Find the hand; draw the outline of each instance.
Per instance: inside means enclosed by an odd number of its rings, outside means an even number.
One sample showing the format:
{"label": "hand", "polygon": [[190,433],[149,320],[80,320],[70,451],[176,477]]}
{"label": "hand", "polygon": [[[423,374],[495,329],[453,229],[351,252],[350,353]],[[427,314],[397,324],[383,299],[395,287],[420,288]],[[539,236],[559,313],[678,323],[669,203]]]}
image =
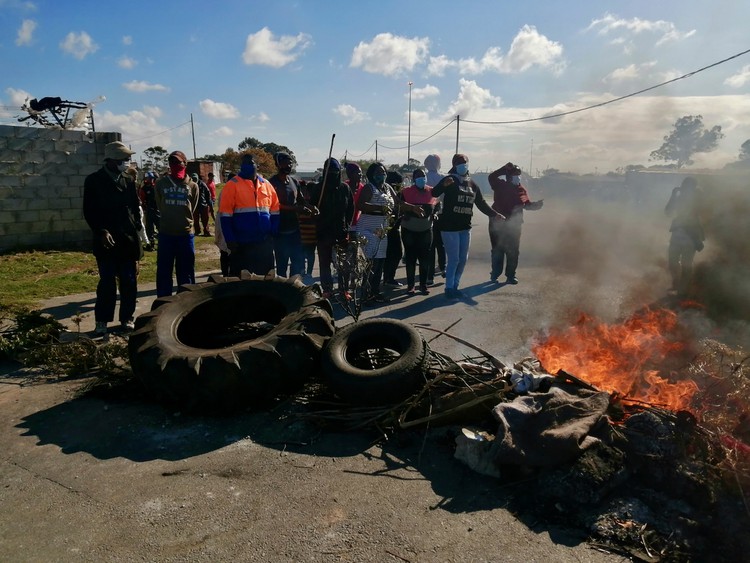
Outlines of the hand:
{"label": "hand", "polygon": [[113,238],[109,232],[105,230],[101,233],[100,238],[100,242],[103,248],[107,250],[111,249],[115,246],[115,242]]}
{"label": "hand", "polygon": [[498,221],[502,220],[506,220],[506,217],[503,215],[499,213],[497,213],[493,218],[493,220],[497,220]]}
{"label": "hand", "polygon": [[314,217],[314,216],[318,216],[320,213],[320,211],[316,206],[312,205],[313,206],[308,206],[307,208],[310,214]]}
{"label": "hand", "polygon": [[418,217],[422,218],[425,216],[425,212],[423,208],[421,206],[413,205],[412,210]]}

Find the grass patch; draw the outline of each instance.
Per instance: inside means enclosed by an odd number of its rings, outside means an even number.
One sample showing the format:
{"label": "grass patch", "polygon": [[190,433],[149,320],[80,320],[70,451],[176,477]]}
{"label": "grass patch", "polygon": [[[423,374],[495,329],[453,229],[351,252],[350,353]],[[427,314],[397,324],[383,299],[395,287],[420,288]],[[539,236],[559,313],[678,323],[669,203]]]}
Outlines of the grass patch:
{"label": "grass patch", "polygon": [[[0,256],[0,285],[3,289],[0,304],[7,307],[17,307],[36,308],[40,306],[41,301],[54,297],[95,291],[99,277],[95,258],[91,253],[78,251],[29,251]],[[213,237],[196,237],[196,272],[219,270],[219,252],[214,243]],[[139,284],[155,282],[156,272],[156,252],[146,252],[140,264]]]}

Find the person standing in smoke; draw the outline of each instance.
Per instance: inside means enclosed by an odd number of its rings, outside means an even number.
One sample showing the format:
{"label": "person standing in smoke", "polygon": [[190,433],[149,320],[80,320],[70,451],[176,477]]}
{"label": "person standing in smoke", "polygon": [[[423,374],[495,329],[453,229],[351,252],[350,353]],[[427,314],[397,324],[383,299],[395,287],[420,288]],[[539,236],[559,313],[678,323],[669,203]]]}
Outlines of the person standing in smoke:
{"label": "person standing in smoke", "polygon": [[492,248],[491,253],[492,268],[490,278],[491,282],[497,282],[499,277],[505,268],[506,283],[517,285],[516,270],[518,265],[520,242],[524,210],[537,210],[542,208],[543,200],[532,202],[529,197],[527,191],[521,183],[521,168],[514,164],[509,162],[502,167],[489,174],[488,180],[494,194],[492,208],[506,217],[505,221],[495,221],[489,223],[489,234]]}
{"label": "person standing in smoke", "polygon": [[675,187],[665,208],[665,213],[673,218],[670,229],[671,235],[668,251],[668,258],[669,268],[672,279],[672,290],[679,295],[686,295],[692,278],[692,267],[695,254],[703,249],[705,237],[703,228],[699,218],[700,193],[697,189],[697,183],[694,177],[686,177],[682,182],[680,187]]}
{"label": "person standing in smoke", "polygon": [[[445,251],[440,233],[440,217],[443,197],[439,197],[433,218],[432,229],[432,248],[430,252],[430,262],[428,266],[428,275],[427,284],[432,286],[435,273],[441,273],[445,278],[445,266],[446,260]],[[426,182],[428,186],[433,187],[437,185],[444,176],[440,173],[441,163],[440,155],[435,154],[430,154],[425,158],[424,165],[426,169]]]}

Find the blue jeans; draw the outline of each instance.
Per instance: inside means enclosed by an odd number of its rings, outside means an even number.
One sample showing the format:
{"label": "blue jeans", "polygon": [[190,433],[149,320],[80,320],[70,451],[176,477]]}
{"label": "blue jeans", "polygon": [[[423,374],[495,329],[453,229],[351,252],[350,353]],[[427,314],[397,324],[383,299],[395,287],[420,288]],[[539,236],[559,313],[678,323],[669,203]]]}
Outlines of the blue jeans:
{"label": "blue jeans", "polygon": [[446,289],[457,289],[468,258],[471,236],[471,230],[464,230],[462,231],[441,231],[441,235],[446,255]]}
{"label": "blue jeans", "polygon": [[112,256],[100,256],[96,258],[100,278],[96,289],[95,322],[110,322],[114,320],[114,316],[117,294],[117,286],[119,282],[120,294],[120,302],[119,317],[120,323],[132,319],[136,306],[137,287],[136,274],[136,261],[123,259]]}
{"label": "blue jeans", "polygon": [[300,275],[304,273],[304,261],[303,257],[300,230],[289,233],[279,233],[274,236],[274,250],[277,275],[283,277],[287,277],[287,266],[289,266],[289,276]]}
{"label": "blue jeans", "polygon": [[159,242],[157,252],[157,297],[172,295],[173,289],[173,267],[175,271],[178,285],[195,283],[195,247],[193,234],[179,235],[168,235],[159,233],[158,238]]}

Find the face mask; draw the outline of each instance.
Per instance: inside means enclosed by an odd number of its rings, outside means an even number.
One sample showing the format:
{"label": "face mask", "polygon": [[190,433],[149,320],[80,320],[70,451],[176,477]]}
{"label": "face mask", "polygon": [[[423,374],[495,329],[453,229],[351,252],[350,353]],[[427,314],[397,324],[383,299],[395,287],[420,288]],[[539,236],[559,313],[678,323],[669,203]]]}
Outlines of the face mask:
{"label": "face mask", "polygon": [[279,171],[284,174],[288,175],[290,174],[292,169],[291,165],[284,165],[279,168]]}
{"label": "face mask", "polygon": [[373,175],[373,181],[375,185],[382,185],[385,181],[386,176],[382,174],[377,174]]}
{"label": "face mask", "polygon": [[174,162],[169,162],[170,175],[177,179],[184,179],[186,175],[186,169],[183,164]]}
{"label": "face mask", "polygon": [[521,183],[521,177],[518,175],[513,175],[515,176],[511,176],[511,183],[516,186],[520,185]]}
{"label": "face mask", "polygon": [[120,162],[117,166],[118,171],[122,173],[123,172],[129,167],[129,162],[125,161],[124,162]]}
{"label": "face mask", "polygon": [[426,186],[426,178],[424,177],[419,177],[414,179],[414,182],[418,189],[424,189]]}
{"label": "face mask", "polygon": [[239,174],[241,178],[247,179],[251,179],[255,178],[256,174],[256,167],[255,163],[252,162],[248,163],[243,163],[240,168],[240,172]]}
{"label": "face mask", "polygon": [[457,174],[461,176],[464,176],[468,174],[468,164],[466,163],[462,163],[457,165],[456,165],[455,169]]}

